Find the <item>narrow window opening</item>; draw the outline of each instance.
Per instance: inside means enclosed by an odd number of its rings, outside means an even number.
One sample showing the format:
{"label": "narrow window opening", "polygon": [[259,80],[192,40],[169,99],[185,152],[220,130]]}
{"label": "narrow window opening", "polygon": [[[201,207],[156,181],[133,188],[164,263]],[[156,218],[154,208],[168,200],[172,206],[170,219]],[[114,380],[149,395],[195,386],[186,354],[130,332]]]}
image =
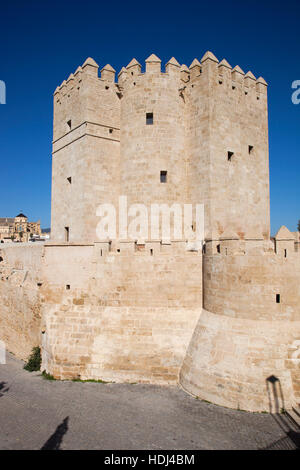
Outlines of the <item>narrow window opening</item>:
{"label": "narrow window opening", "polygon": [[257,96],[257,100],[260,100],[260,98],[261,97]]}
{"label": "narrow window opening", "polygon": [[0,262],[3,262],[3,259],[0,255]]}
{"label": "narrow window opening", "polygon": [[203,254],[207,253],[206,252],[206,244],[203,244],[202,251]]}
{"label": "narrow window opening", "polygon": [[166,183],[167,181],[167,171],[161,171],[160,174],[160,182],[162,183]]}
{"label": "narrow window opening", "polygon": [[250,156],[253,152],[254,148],[252,145],[251,145],[248,146],[248,152]]}
{"label": "narrow window opening", "polygon": [[150,255],[153,256],[153,249],[150,249]]}
{"label": "narrow window opening", "polygon": [[72,121],[70,120],[68,122],[67,120],[67,124],[70,131],[72,126]]}
{"label": "narrow window opening", "polygon": [[113,133],[113,129],[111,127],[109,130],[110,135],[111,134]]}
{"label": "narrow window opening", "polygon": [[219,81],[220,86],[223,82],[222,80],[219,80]]}
{"label": "narrow window opening", "polygon": [[41,281],[40,283],[39,281],[37,284],[38,287],[41,287],[42,285]]}
{"label": "narrow window opening", "polygon": [[117,249],[117,252],[120,253],[120,249]]}
{"label": "narrow window opening", "polygon": [[67,180],[69,183],[70,185],[72,182],[72,177],[68,177]]}
{"label": "narrow window opening", "polygon": [[249,92],[245,91],[245,95],[248,95],[248,93]]}
{"label": "narrow window opening", "polygon": [[228,151],[227,153],[228,161],[231,161],[234,154],[234,152]]}
{"label": "narrow window opening", "polygon": [[153,125],[153,113],[146,113],[146,124],[149,125]]}
{"label": "narrow window opening", "polygon": [[70,285],[68,283],[66,286],[66,290],[70,290]]}
{"label": "narrow window opening", "polygon": [[69,227],[65,227],[65,241],[68,242],[69,242]]}
{"label": "narrow window opening", "polygon": [[287,258],[287,249],[284,249],[284,257]]}
{"label": "narrow window opening", "polygon": [[136,84],[136,82],[133,82],[134,87]]}
{"label": "narrow window opening", "polygon": [[232,90],[235,90],[236,88],[237,87],[233,85],[232,88]]}
{"label": "narrow window opening", "polygon": [[132,71],[131,73],[132,77],[134,74]]}
{"label": "narrow window opening", "polygon": [[280,295],[281,294],[276,294],[276,303],[280,303],[281,302]]}
{"label": "narrow window opening", "polygon": [[221,252],[220,248],[220,244],[218,244],[216,248],[217,248],[217,253],[220,253]]}
{"label": "narrow window opening", "polygon": [[109,86],[105,86],[105,89],[108,90],[109,88]]}
{"label": "narrow window opening", "polygon": [[102,248],[100,251],[100,256],[102,256]]}

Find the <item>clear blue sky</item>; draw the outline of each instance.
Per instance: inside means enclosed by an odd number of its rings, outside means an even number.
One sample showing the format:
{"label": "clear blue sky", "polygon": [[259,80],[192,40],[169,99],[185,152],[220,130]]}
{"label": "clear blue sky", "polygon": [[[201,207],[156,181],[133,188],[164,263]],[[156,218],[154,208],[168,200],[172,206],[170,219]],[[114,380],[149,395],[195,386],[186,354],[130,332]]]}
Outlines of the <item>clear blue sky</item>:
{"label": "clear blue sky", "polygon": [[52,94],[56,87],[89,56],[93,57],[101,67],[108,62],[118,71],[135,56],[141,63],[153,52],[161,58],[164,64],[173,55],[181,63],[189,65],[196,56],[199,60],[207,50],[213,51],[220,61],[224,56],[232,66],[239,64],[246,73],[249,69],[257,76],[263,76],[269,84],[270,179],[271,195],[271,225],[273,234],[282,224],[295,231],[297,221],[300,217],[300,187],[299,183],[300,163],[300,107],[291,103],[291,85],[294,80],[300,80],[300,1],[263,1],[253,0],[249,2],[233,1],[173,1],[165,0],[146,2],[140,1],[42,0],[0,2],[0,24],[1,58],[0,79],[7,83],[7,105],[0,105],[1,164],[0,205],[0,216],[14,216],[21,210],[32,220],[41,219],[43,228],[50,226],[51,160],[52,121]]}

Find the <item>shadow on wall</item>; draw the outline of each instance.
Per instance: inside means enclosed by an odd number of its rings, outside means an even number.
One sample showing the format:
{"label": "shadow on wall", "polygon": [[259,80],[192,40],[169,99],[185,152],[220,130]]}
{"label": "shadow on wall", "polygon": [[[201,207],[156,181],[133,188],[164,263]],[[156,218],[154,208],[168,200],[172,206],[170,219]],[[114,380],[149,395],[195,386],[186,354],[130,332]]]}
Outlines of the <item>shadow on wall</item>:
{"label": "shadow on wall", "polygon": [[[289,412],[285,410],[284,398],[282,389],[280,379],[273,375],[272,375],[266,379],[266,384],[269,402],[269,406],[270,412],[277,425],[281,428],[285,436],[260,450],[300,450],[300,425],[290,416]],[[298,411],[295,410],[297,415],[299,414],[299,418],[300,420],[300,415]]]}
{"label": "shadow on wall", "polygon": [[56,429],[55,431],[46,442],[40,450],[61,450],[61,446],[63,439],[64,435],[66,434],[68,430],[68,425],[69,417],[68,415]]}
{"label": "shadow on wall", "polygon": [[276,377],[276,376],[272,375],[266,379],[266,384],[268,396],[269,404],[269,409],[271,414],[275,413],[277,414],[281,412],[284,412],[285,410],[284,398],[280,380]]}
{"label": "shadow on wall", "polygon": [[6,391],[7,392],[9,389],[9,387],[7,387],[7,383],[5,382],[0,382],[0,397],[2,397]]}

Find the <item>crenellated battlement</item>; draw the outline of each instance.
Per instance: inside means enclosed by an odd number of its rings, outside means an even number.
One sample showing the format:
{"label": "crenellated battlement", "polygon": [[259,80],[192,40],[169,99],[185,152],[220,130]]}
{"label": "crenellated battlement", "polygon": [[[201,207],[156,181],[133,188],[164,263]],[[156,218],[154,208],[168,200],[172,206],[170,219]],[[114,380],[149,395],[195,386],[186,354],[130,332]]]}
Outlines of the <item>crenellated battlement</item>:
{"label": "crenellated battlement", "polygon": [[[100,77],[98,73],[99,66],[92,58],[88,58],[81,66],[57,87],[54,93],[57,103],[61,102],[64,96],[70,98],[70,93],[75,92],[79,92],[86,79],[97,79],[101,82],[109,82],[115,85],[114,90],[117,94],[121,88],[139,85],[144,76],[161,77],[179,79],[186,87],[193,87],[197,84],[205,81],[207,75],[209,75],[214,85],[223,85],[226,91],[233,90],[232,96],[240,97],[241,94],[254,96],[258,102],[266,93],[267,84],[262,77],[256,78],[251,71],[245,73],[238,65],[232,68],[225,58],[221,62],[209,51],[205,53],[200,62],[196,57],[188,68],[185,64],[180,65],[178,61],[173,57],[165,64],[164,70],[162,70],[161,61],[155,54],[151,54],[145,61],[145,70],[143,73],[141,65],[134,57],[127,66],[122,68],[117,77],[117,83],[115,83],[115,70],[109,63],[100,70]],[[108,89],[103,87],[100,90]]]}
{"label": "crenellated battlement", "polygon": [[[218,95],[223,99],[230,99],[233,103],[240,102],[241,98],[246,106],[249,102],[260,107],[262,103],[266,103],[267,87],[267,83],[262,77],[256,78],[250,70],[246,73],[237,65],[233,68],[225,58],[220,62],[211,52],[207,52],[203,57],[200,62],[195,58],[188,70],[186,67],[184,70],[183,80],[186,85],[186,93],[193,95],[199,91],[200,86],[209,87],[211,93]],[[224,95],[226,92],[226,98]]]}
{"label": "crenellated battlement", "polygon": [[284,258],[287,260],[299,256],[297,241],[297,236],[289,231],[286,227],[282,226],[273,239],[266,239],[263,235],[255,231],[238,234],[230,231],[226,231],[221,234],[215,233],[205,239],[203,254],[208,256],[217,255],[226,256],[230,255],[245,256],[251,255],[256,256],[274,256],[277,258]]}

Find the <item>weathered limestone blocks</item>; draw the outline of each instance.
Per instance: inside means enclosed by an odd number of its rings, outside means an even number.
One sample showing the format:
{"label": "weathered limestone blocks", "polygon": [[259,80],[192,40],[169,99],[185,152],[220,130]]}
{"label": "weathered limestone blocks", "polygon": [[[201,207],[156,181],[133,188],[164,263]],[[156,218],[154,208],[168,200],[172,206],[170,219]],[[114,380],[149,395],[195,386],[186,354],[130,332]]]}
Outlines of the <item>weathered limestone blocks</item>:
{"label": "weathered limestone blocks", "polygon": [[104,241],[93,244],[46,244],[44,261],[46,282],[41,291],[45,299],[43,321],[43,368],[58,378],[65,379],[77,377],[121,381],[138,381],[156,383],[176,383],[185,353],[200,313],[202,302],[202,252],[186,252],[186,242],[178,241],[167,245],[167,251],[161,241],[123,241],[111,243]]}
{"label": "weathered limestone blocks", "polygon": [[[283,407],[290,407],[296,404],[300,397],[300,292],[299,288],[300,276],[300,261],[298,252],[288,250],[285,256],[254,235],[247,235],[244,240],[238,240],[232,235],[226,233],[215,247],[214,241],[207,242],[208,247],[203,262],[203,302],[204,308],[191,342],[181,371],[180,382],[187,391],[202,398],[224,406],[254,411],[274,411],[274,397],[267,394],[273,390],[267,379],[272,376],[279,379],[284,399]],[[290,239],[287,229],[282,229],[278,238]]]}
{"label": "weathered limestone blocks", "polygon": [[43,280],[42,270],[43,244],[21,243],[23,244],[8,244],[1,246],[0,253],[0,287],[0,339],[5,342],[7,350],[14,353],[18,357],[22,359],[26,359],[34,346],[39,346],[41,339],[41,309],[42,303],[40,291]]}
{"label": "weathered limestone blocks", "polygon": [[[300,337],[300,321],[292,322],[285,320],[269,320],[243,319],[226,315],[222,315],[203,310],[191,341],[180,375],[180,383],[185,390],[198,397],[222,406],[251,411],[276,411],[276,398],[273,394],[268,379],[273,376],[279,379],[283,395],[283,401],[280,395],[278,399],[280,408],[290,408],[296,404],[299,399],[299,359],[291,360],[293,346]],[[300,353],[298,345],[298,358]]]}
{"label": "weathered limestone blocks", "polygon": [[[176,384],[183,359],[201,310],[197,309],[160,307],[102,307],[95,305],[74,305],[74,301],[68,304],[50,306],[46,319],[46,332],[43,336],[43,367],[57,378],[64,379],[76,378],[87,379],[100,379],[117,382],[141,382],[165,384],[171,383]],[[76,303],[80,304],[80,298]]]}

